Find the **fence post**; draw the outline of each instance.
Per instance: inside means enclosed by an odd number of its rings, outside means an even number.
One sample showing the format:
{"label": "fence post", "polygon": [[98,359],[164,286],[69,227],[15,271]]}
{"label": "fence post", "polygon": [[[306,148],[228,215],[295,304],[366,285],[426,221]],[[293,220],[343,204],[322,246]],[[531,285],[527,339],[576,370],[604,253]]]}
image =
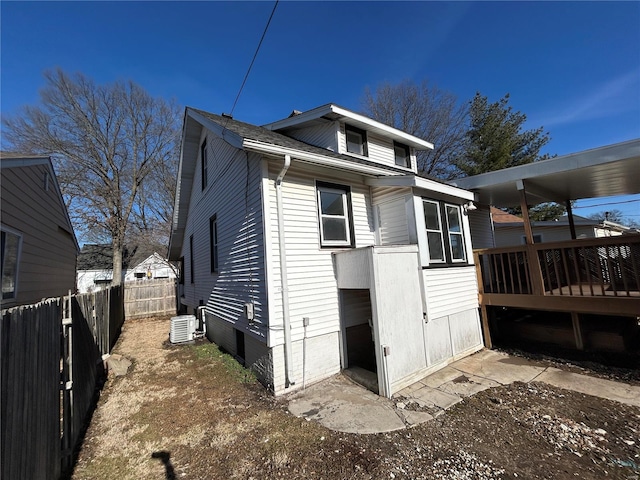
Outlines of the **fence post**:
{"label": "fence post", "polygon": [[62,317],[61,321],[62,331],[62,377],[61,388],[63,391],[63,400],[62,411],[63,419],[62,426],[61,465],[63,471],[68,471],[71,467],[73,455],[73,368],[73,318],[72,295],[70,290],[68,296],[62,298]]}

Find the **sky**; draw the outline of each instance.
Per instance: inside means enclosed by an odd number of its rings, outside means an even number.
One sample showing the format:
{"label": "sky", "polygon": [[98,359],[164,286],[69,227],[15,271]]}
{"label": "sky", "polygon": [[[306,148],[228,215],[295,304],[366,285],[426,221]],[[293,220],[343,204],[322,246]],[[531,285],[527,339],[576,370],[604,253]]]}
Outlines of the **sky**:
{"label": "sky", "polygon": [[[406,79],[419,83],[425,80],[456,95],[460,102],[469,102],[478,91],[493,103],[509,92],[512,109],[527,114],[526,130],[543,127],[552,137],[542,153],[561,155],[640,138],[640,2],[404,2],[280,1],[233,114],[234,118],[258,125],[284,118],[294,109],[303,111],[332,102],[359,112],[365,87],[374,89],[383,82],[397,83]],[[213,113],[230,112],[275,2],[253,2],[14,2],[0,1],[0,109],[2,116],[18,114],[20,106],[38,104],[38,90],[44,86],[43,71],[57,67],[71,73],[80,72],[101,84],[131,79],[152,94]],[[618,199],[594,199],[579,202],[573,213],[584,216],[599,210],[617,209],[640,223],[640,195]]]}

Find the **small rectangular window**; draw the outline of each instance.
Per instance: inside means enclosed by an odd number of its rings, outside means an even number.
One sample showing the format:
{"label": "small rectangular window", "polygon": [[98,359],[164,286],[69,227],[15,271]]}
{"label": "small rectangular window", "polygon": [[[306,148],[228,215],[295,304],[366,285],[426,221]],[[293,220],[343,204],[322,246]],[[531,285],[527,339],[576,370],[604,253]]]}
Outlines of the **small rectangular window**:
{"label": "small rectangular window", "polygon": [[179,260],[179,284],[184,285],[185,278],[184,277],[184,269],[185,265],[184,260],[184,256],[181,256]]}
{"label": "small rectangular window", "polygon": [[217,216],[213,215],[210,219],[210,227],[209,231],[210,235],[210,261],[211,273],[216,273],[218,270],[218,243],[217,220]]}
{"label": "small rectangular window", "polygon": [[201,147],[201,164],[202,190],[206,189],[208,182],[208,162],[207,145],[206,138]]}
{"label": "small rectangular window", "polygon": [[190,262],[190,283],[193,284],[194,282],[194,252],[193,239],[193,235],[191,235],[189,241],[189,246],[190,250],[189,254],[190,256],[189,260]]}
{"label": "small rectangular window", "polygon": [[423,200],[424,214],[425,223],[427,235],[427,240],[429,252],[429,258],[431,262],[445,262],[444,247],[444,242],[442,229],[442,225],[439,206],[438,202]]}
{"label": "small rectangular window", "polygon": [[408,146],[398,143],[394,142],[395,165],[403,167],[411,168],[411,163],[410,150]]}
{"label": "small rectangular window", "polygon": [[1,270],[0,274],[2,279],[2,298],[3,300],[16,298],[17,290],[17,282],[19,261],[21,241],[21,236],[5,230],[1,230],[1,247],[0,252],[2,256],[1,261]]}
{"label": "small rectangular window", "polygon": [[345,129],[347,152],[356,154],[364,156],[368,156],[366,137],[366,131],[347,125],[345,125]]}
{"label": "small rectangular window", "polygon": [[351,217],[349,195],[349,188],[336,185],[317,183],[317,195],[321,246],[352,246]]}

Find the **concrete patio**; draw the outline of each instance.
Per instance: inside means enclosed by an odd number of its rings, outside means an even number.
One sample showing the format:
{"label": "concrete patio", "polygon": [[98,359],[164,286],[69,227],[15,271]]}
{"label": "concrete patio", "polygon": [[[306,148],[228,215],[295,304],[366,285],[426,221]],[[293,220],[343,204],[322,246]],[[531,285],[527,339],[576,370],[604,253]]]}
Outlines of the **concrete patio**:
{"label": "concrete patio", "polygon": [[[294,415],[316,421],[333,430],[356,433],[377,433],[398,430],[429,421],[465,398],[492,387],[510,384],[517,381],[528,383],[533,381],[542,382],[561,388],[640,407],[640,387],[565,371],[525,359],[490,350],[483,350],[475,354],[455,362],[400,391],[391,399],[381,397],[341,375],[336,376],[311,386],[303,391],[292,394],[289,401],[289,410]],[[419,408],[407,408],[413,404],[417,404]]]}

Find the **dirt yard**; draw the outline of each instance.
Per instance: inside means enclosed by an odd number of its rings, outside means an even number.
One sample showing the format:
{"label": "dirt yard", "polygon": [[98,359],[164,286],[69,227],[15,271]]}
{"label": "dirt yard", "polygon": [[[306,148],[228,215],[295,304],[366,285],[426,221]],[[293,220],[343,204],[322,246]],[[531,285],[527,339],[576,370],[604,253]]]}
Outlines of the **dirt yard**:
{"label": "dirt yard", "polygon": [[102,392],[75,469],[72,479],[229,479],[298,478],[321,479],[605,479],[640,479],[640,409],[547,386],[539,383],[513,385],[488,390],[467,399],[431,422],[403,431],[373,435],[343,434],[292,416],[286,409],[286,399],[274,399],[240,366],[210,343],[191,346],[168,346],[169,318],[127,321],[115,351],[134,362],[126,376],[110,376]]}

